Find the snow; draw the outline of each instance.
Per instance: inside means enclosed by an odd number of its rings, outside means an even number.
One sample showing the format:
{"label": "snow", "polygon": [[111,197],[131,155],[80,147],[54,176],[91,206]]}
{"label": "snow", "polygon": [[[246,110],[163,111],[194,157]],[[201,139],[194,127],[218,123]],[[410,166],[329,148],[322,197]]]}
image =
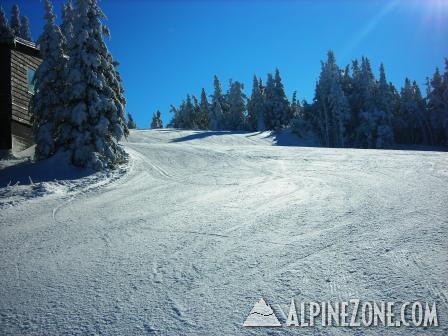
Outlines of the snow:
{"label": "snow", "polygon": [[[209,335],[265,334],[336,335],[364,334],[415,335],[425,334],[444,335],[448,333],[448,225],[448,153],[426,151],[339,149],[282,146],[268,133],[178,131],[170,129],[143,131],[131,130],[128,142],[122,142],[130,156],[129,163],[117,172],[74,177],[75,171],[52,181],[52,173],[45,170],[58,165],[47,160],[34,164],[26,163],[0,170],[0,181],[19,180],[23,189],[7,194],[2,183],[0,198],[0,334]],[[437,302],[439,327],[417,328],[344,328],[318,327],[298,328],[276,327],[272,328],[242,327],[254,304],[264,298],[284,327],[292,296],[299,301],[340,301],[352,298],[368,300]],[[13,200],[34,187],[27,179],[40,180],[45,191],[17,202]],[[62,174],[70,167],[58,167]]]}

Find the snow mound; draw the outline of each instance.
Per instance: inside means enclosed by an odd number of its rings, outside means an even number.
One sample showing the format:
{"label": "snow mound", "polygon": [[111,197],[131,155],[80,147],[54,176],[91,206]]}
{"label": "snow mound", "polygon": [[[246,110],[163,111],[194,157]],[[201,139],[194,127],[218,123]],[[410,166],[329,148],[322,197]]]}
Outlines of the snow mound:
{"label": "snow mound", "polygon": [[0,162],[3,164],[0,167],[0,208],[15,205],[23,201],[46,195],[53,194],[56,196],[66,196],[78,192],[89,186],[97,186],[102,184],[106,184],[112,180],[119,178],[127,169],[125,165],[115,171],[97,172],[88,169],[76,167],[69,163],[68,153],[61,152],[48,159],[35,162],[33,160],[35,147],[33,146],[22,152],[16,153],[7,153]]}

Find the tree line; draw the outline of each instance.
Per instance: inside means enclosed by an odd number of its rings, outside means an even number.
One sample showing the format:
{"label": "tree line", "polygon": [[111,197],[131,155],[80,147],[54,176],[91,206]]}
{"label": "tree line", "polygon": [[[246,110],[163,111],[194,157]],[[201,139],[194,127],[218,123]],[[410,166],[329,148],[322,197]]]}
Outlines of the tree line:
{"label": "tree line", "polygon": [[290,102],[285,93],[279,70],[267,75],[266,85],[258,77],[254,76],[250,98],[243,93],[244,85],[237,81],[230,81],[228,91],[224,93],[218,77],[214,77],[214,92],[209,98],[203,88],[199,99],[193,95],[187,95],[179,106],[171,106],[172,118],[169,127],[188,129],[211,130],[278,131],[285,128],[290,128],[298,135],[304,137],[312,135],[318,138],[322,146],[333,147],[386,148],[398,144],[415,144],[448,145],[448,60],[445,58],[445,70],[443,74],[437,68],[431,79],[427,79],[426,97],[423,96],[416,82],[406,78],[403,87],[399,90],[387,80],[384,65],[380,64],[379,79],[375,78],[368,58],[364,57],[359,60],[353,60],[351,64],[342,69],[337,65],[334,53],[329,51],[325,62],[321,62],[321,71],[315,89],[314,99],[310,102],[299,101],[295,91]]}

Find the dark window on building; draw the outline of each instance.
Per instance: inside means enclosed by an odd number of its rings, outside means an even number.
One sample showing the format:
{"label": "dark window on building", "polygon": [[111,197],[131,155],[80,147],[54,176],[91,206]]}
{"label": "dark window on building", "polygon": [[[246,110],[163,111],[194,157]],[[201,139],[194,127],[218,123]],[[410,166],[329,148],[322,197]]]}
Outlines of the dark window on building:
{"label": "dark window on building", "polygon": [[33,79],[34,77],[35,71],[36,70],[32,68],[28,68],[27,72],[28,84],[28,91],[30,94],[34,94],[35,92],[35,88]]}

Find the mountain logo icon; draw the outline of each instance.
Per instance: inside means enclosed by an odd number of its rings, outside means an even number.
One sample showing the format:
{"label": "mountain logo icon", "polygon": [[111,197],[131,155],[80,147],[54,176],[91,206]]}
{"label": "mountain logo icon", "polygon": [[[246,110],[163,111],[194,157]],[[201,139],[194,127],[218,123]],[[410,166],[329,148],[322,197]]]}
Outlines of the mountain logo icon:
{"label": "mountain logo icon", "polygon": [[267,304],[262,297],[253,307],[250,313],[243,324],[244,327],[277,327],[281,325],[273,311],[271,307]]}

